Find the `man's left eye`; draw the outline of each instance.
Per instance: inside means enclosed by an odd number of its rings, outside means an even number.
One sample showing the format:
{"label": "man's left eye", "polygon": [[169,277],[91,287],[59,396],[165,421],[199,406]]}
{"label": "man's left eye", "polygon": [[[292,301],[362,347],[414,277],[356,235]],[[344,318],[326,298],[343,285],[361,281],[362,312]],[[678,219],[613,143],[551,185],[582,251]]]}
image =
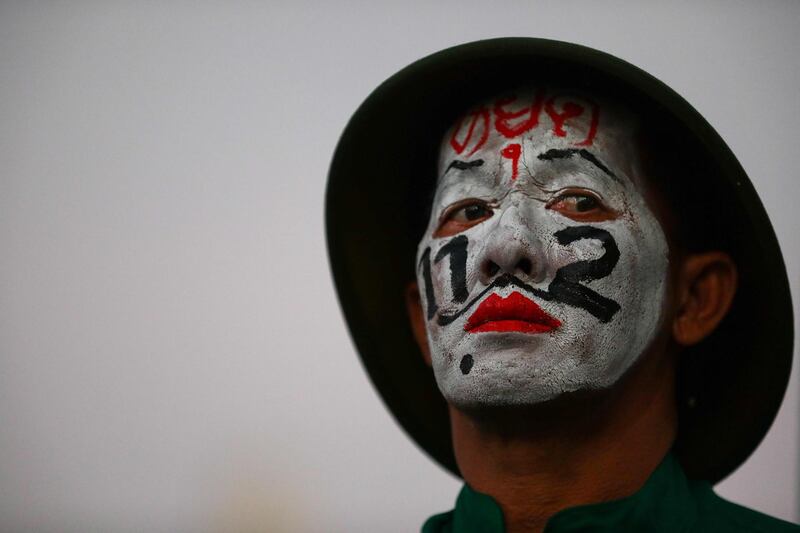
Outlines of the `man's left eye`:
{"label": "man's left eye", "polygon": [[551,200],[546,204],[546,208],[556,211],[563,215],[576,220],[587,221],[598,221],[614,219],[619,214],[605,205],[601,199],[591,192],[583,190],[569,190],[560,194]]}

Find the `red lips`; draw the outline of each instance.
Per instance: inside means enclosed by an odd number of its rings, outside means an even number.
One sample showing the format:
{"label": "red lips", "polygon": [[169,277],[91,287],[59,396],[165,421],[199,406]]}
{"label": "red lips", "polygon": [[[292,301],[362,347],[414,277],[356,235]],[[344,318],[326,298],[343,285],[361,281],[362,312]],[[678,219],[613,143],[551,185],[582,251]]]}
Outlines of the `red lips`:
{"label": "red lips", "polygon": [[505,298],[493,294],[483,301],[469,318],[463,330],[473,333],[486,332],[506,332],[541,333],[557,329],[562,324],[559,320],[549,315],[530,299],[515,291]]}

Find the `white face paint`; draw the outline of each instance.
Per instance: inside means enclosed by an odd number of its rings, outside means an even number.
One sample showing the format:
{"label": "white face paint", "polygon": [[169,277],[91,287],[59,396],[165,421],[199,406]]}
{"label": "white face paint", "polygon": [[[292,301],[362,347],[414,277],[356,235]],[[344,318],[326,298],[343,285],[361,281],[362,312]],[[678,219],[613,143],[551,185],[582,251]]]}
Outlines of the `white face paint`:
{"label": "white face paint", "polygon": [[467,114],[445,137],[440,153],[437,186],[429,225],[418,249],[418,279],[424,307],[433,368],[439,388],[451,404],[463,407],[482,405],[528,405],[553,399],[566,392],[606,388],[614,384],[644,351],[659,327],[665,291],[668,252],[664,232],[635,185],[643,183],[633,142],[634,124],[624,113],[571,94],[548,91],[525,91],[493,100]]}

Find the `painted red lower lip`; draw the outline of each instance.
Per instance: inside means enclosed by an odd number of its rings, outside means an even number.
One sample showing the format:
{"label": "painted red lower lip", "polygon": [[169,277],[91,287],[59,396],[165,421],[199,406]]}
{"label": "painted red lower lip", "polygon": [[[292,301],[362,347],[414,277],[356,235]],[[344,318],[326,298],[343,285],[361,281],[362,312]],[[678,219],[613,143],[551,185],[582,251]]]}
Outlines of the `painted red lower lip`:
{"label": "painted red lower lip", "polygon": [[483,301],[469,318],[463,330],[473,333],[486,332],[518,332],[535,334],[551,331],[561,326],[561,322],[544,311],[532,300],[515,291],[505,298],[493,294]]}

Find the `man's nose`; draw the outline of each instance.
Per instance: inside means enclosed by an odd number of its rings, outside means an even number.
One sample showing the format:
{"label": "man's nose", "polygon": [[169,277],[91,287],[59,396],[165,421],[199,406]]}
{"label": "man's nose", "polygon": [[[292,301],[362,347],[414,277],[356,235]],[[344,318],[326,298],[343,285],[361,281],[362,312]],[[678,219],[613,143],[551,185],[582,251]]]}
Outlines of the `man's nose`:
{"label": "man's nose", "polygon": [[523,280],[535,282],[541,281],[544,276],[543,257],[544,253],[542,244],[515,206],[502,213],[500,219],[487,234],[485,244],[478,258],[479,278],[484,285],[488,285],[498,276],[504,274],[511,274]]}

